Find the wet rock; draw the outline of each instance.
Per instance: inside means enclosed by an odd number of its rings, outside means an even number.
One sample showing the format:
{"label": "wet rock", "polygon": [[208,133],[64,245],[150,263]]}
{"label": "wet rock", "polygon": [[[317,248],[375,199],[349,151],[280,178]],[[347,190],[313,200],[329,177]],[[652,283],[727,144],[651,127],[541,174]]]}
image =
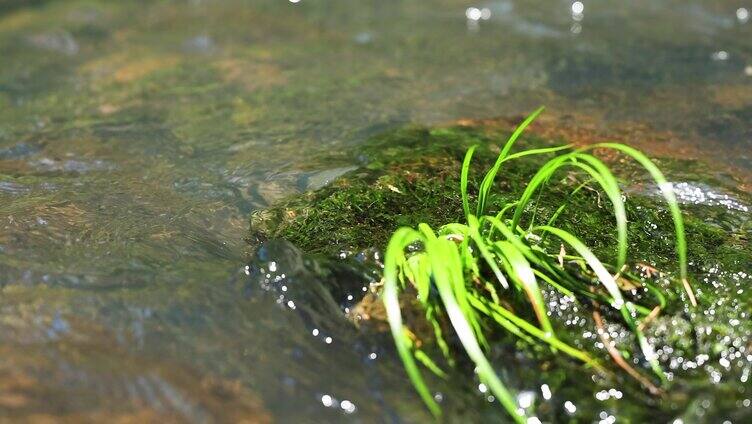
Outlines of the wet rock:
{"label": "wet rock", "polygon": [[[674,183],[684,214],[692,280],[701,306],[693,310],[672,277],[676,265],[673,225],[657,189],[643,171],[616,156],[602,156],[621,175],[626,175],[624,193],[629,224],[631,273],[642,274],[669,299],[668,305],[653,322],[646,323],[645,331],[672,380],[661,405],[634,380],[587,377],[593,384],[582,384],[580,378],[588,372],[560,355],[550,355],[502,332],[493,335],[494,341],[489,356],[495,358],[506,381],[540,382],[558,395],[537,404],[539,418],[558,421],[565,400],[576,406],[579,417],[602,414],[605,399],[609,401],[611,415],[640,421],[648,419],[669,420],[681,415],[692,421],[741,416],[740,402],[749,394],[745,386],[751,365],[748,316],[752,300],[746,287],[752,283],[749,216],[752,199],[736,188],[734,179],[719,178],[704,165],[690,160],[660,159],[660,166]],[[296,309],[335,310],[337,286],[343,280],[325,269],[338,266],[336,259],[343,249],[383,248],[392,232],[400,226],[426,222],[433,226],[461,220],[461,200],[458,195],[459,171],[466,147],[479,144],[470,173],[471,203],[479,180],[498,152],[493,140],[505,140],[505,132],[491,133],[487,125],[473,124],[433,129],[413,128],[399,130],[374,138],[362,148],[363,167],[345,173],[325,187],[281,202],[250,217],[254,241],[280,236],[301,247],[306,254],[288,244],[281,250],[290,255],[286,267],[307,278],[305,295],[293,300]],[[600,257],[611,258],[615,245],[609,234],[614,218],[606,202],[601,202],[595,189],[571,201],[572,175],[562,175],[535,204],[542,221],[568,200],[572,211],[559,217],[556,225],[576,233]],[[591,314],[592,304],[565,296],[548,288],[544,294],[558,336],[608,363]],[[544,159],[505,163],[490,204],[517,198]],[[375,288],[348,309],[346,316],[364,331],[387,332],[384,307]],[[604,313],[605,329],[619,350],[638,364],[644,360],[635,346],[634,335],[616,315]],[[409,322],[417,343],[431,349],[432,329],[420,327],[423,311],[412,296],[402,296],[403,319]],[[275,274],[268,274],[268,262],[259,284],[277,295],[284,305],[291,287],[275,285]],[[621,287],[633,302],[640,302],[652,295],[633,281],[620,278]],[[519,148],[547,146],[550,141],[527,136]],[[513,311],[526,310],[511,293],[505,301]],[[331,260],[309,260],[312,251]],[[596,205],[585,210],[579,205]]]}
{"label": "wet rock", "polygon": [[377,265],[363,255],[349,258],[346,253],[341,254],[347,259],[322,257],[304,254],[301,250],[285,240],[268,240],[260,245],[246,269],[246,273],[250,278],[246,291],[251,294],[260,289],[274,296],[281,306],[298,312],[316,328],[328,327],[331,318],[344,318],[351,308],[366,295],[369,286],[379,278]]}
{"label": "wet rock", "polygon": [[41,146],[37,144],[30,143],[24,142],[20,142],[16,144],[9,147],[4,148],[0,148],[0,159],[16,159],[26,157],[31,155],[41,150]]}
{"label": "wet rock", "polygon": [[210,53],[214,50],[215,46],[215,42],[209,35],[203,34],[190,38],[184,42],[183,47],[185,51],[192,53],[199,53],[203,54]]}
{"label": "wet rock", "polygon": [[301,175],[298,181],[298,186],[303,190],[316,190],[328,185],[337,178],[358,168],[354,166],[347,166],[314,172]]}
{"label": "wet rock", "polygon": [[47,158],[42,158],[31,163],[38,169],[46,172],[59,171],[75,173],[85,173],[93,171],[107,171],[115,169],[114,165],[106,161],[97,159],[90,161],[76,160],[78,159],[59,160]]}
{"label": "wet rock", "polygon": [[30,44],[36,47],[42,49],[64,54],[70,56],[76,55],[79,52],[80,48],[77,42],[69,32],[62,30],[56,30],[34,35],[28,38]]}
{"label": "wet rock", "polygon": [[0,181],[0,192],[9,194],[14,195],[19,195],[28,193],[31,189],[21,184],[16,183],[11,181]]}

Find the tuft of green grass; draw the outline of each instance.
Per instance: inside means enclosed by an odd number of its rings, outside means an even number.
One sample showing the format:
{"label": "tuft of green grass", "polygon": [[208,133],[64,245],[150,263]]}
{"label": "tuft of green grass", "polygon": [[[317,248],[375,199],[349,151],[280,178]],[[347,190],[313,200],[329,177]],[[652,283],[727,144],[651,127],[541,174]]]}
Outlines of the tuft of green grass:
{"label": "tuft of green grass", "polygon": [[[665,376],[639,324],[657,307],[665,308],[665,298],[654,286],[644,283],[658,301],[658,305],[637,304],[624,297],[616,278],[628,263],[627,213],[618,180],[603,161],[591,153],[595,149],[612,149],[634,160],[644,168],[660,188],[673,218],[680,279],[690,302],[696,306],[696,300],[687,278],[687,251],[682,216],[671,185],[651,160],[641,152],[624,144],[608,142],[576,149],[570,145],[511,152],[516,141],[525,129],[544,109],[539,108],[520,124],[506,142],[493,165],[482,178],[473,209],[469,192],[470,168],[476,146],[469,148],[463,161],[460,176],[460,189],[465,221],[448,223],[435,230],[425,223],[415,228],[402,227],[392,235],[385,253],[383,298],[391,331],[400,357],[412,383],[431,413],[438,417],[442,413],[422,376],[418,362],[441,377],[446,376],[424,352],[416,350],[408,329],[402,319],[399,300],[400,293],[412,285],[434,329],[437,343],[446,357],[452,357],[438,318],[448,318],[456,337],[475,366],[477,375],[516,422],[527,421],[510,390],[503,383],[486,357],[488,328],[497,327],[525,340],[549,346],[555,353],[567,355],[599,371],[605,368],[587,354],[558,338],[549,319],[540,286],[547,284],[564,295],[609,305],[616,310],[634,335],[645,360],[660,381],[665,383]],[[563,170],[575,171],[586,178],[572,193],[594,184],[605,194],[613,210],[617,243],[614,264],[605,264],[576,235],[556,226],[556,219],[568,205],[562,204],[546,223],[536,224],[536,203],[555,174]],[[496,205],[489,204],[494,183],[505,162],[530,156],[555,154],[530,179],[524,191],[516,200]],[[505,307],[501,299],[516,292],[524,294],[536,319],[531,322]],[[564,262],[575,264],[581,272],[574,273]],[[549,241],[549,236],[559,240],[558,244]],[[438,296],[429,296],[432,291],[438,292]],[[566,254],[566,245],[572,252]]]}

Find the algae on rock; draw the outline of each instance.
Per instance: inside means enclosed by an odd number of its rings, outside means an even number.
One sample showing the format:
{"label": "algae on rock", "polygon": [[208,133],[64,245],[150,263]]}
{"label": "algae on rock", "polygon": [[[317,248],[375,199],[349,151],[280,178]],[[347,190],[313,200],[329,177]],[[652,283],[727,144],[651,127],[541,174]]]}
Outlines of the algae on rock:
{"label": "algae on rock", "polygon": [[[497,363],[510,348],[530,359],[540,374],[537,381],[553,386],[577,399],[580,410],[597,411],[599,407],[592,394],[616,382],[631,402],[621,402],[610,407],[624,417],[638,421],[652,417],[724,417],[738,419],[746,414],[740,403],[751,395],[744,383],[752,370],[749,313],[752,308],[752,297],[746,286],[751,282],[752,249],[750,245],[750,198],[697,162],[665,158],[658,161],[671,180],[684,187],[678,192],[685,220],[690,270],[701,307],[693,310],[678,300],[683,294],[668,283],[675,261],[672,223],[668,212],[637,168],[613,158],[605,159],[629,180],[624,182],[630,238],[630,270],[650,277],[668,295],[668,308],[645,330],[671,380],[663,399],[651,397],[630,380],[596,381],[592,387],[570,387],[580,371],[567,360],[499,333],[492,339]],[[362,165],[323,188],[283,202],[251,216],[251,240],[254,245],[266,239],[285,238],[315,257],[343,255],[385,246],[394,229],[401,226],[414,227],[422,222],[435,226],[464,219],[459,189],[460,169],[466,149],[479,144],[470,175],[479,176],[495,161],[503,131],[481,127],[454,126],[434,129],[408,127],[376,137],[359,150]],[[600,258],[614,258],[616,241],[613,218],[607,199],[594,190],[581,190],[570,196],[571,189],[580,183],[574,173],[561,173],[534,207],[542,220],[554,213],[560,204],[569,203],[568,210],[557,221],[560,228],[575,230]],[[555,327],[566,341],[598,357],[606,356],[596,336],[588,305],[574,309],[554,291],[544,292]],[[534,159],[505,163],[489,206],[516,198],[543,161]],[[519,142],[524,147],[553,146],[552,141],[528,136]],[[542,402],[537,407],[540,417],[563,418],[560,412],[550,411],[550,402]],[[500,366],[504,373],[519,376],[513,383],[524,386],[531,374]],[[615,336],[614,343],[627,358],[631,342],[625,337]],[[703,407],[703,390],[719,394],[709,408]],[[616,335],[623,333],[623,327],[615,319],[607,328]],[[556,377],[549,365],[553,361],[566,375]],[[715,192],[714,203],[695,194]],[[479,181],[470,179],[470,193],[477,192]],[[378,293],[366,296],[366,302],[378,301]],[[438,349],[428,340],[422,340],[427,349]],[[368,309],[367,302],[352,308]],[[520,300],[511,297],[511,308]]]}

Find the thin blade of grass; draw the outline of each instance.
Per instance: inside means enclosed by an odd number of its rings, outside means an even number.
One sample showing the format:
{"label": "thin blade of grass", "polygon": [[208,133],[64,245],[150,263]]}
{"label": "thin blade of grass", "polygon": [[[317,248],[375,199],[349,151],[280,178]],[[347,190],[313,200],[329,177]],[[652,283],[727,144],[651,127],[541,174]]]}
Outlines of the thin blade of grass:
{"label": "thin blade of grass", "polygon": [[461,176],[460,185],[463,208],[465,216],[467,218],[470,214],[470,209],[468,191],[468,177],[471,160],[474,153],[478,145],[474,145],[469,148],[465,155],[462,166],[461,171]]}
{"label": "thin blade of grass", "polygon": [[464,310],[457,301],[453,285],[460,284],[464,285],[464,281],[456,281],[455,273],[449,270],[447,264],[459,262],[459,258],[456,249],[449,241],[440,239],[427,240],[426,249],[432,259],[432,267],[434,271],[434,279],[448,316],[457,335],[466,352],[475,365],[480,379],[485,383],[515,421],[521,424],[526,422],[525,417],[518,413],[517,406],[512,395],[501,381],[484,354]]}
{"label": "thin blade of grass", "polygon": [[618,258],[616,268],[621,269],[626,262],[628,242],[627,239],[627,219],[626,212],[620,189],[616,178],[607,166],[599,159],[591,155],[586,154],[576,153],[575,157],[588,163],[600,176],[600,180],[596,179],[606,193],[612,205],[617,227],[618,251]]}
{"label": "thin blade of grass", "polygon": [[514,326],[527,332],[534,337],[548,344],[553,348],[561,351],[572,357],[581,361],[602,373],[606,373],[606,370],[585,352],[578,349],[546,333],[532,324],[517,316],[513,313],[502,306],[485,301],[477,297],[472,297],[470,300],[471,304],[485,314],[491,315],[494,319],[499,318],[509,321]]}
{"label": "thin blade of grass", "polygon": [[554,173],[568,161],[572,154],[567,154],[552,159],[545,163],[530,180],[522,194],[516,203],[515,211],[512,220],[511,228],[515,228],[518,226],[523,213],[533,195],[550,177]]}
{"label": "thin blade of grass", "polygon": [[612,306],[620,311],[623,318],[635,334],[637,338],[644,356],[650,365],[654,372],[661,380],[665,381],[665,376],[657,361],[657,358],[652,347],[647,341],[642,331],[640,331],[634,319],[636,312],[633,305],[629,302],[625,302],[617,285],[613,277],[592,252],[577,238],[570,233],[559,228],[546,226],[540,226],[535,228],[537,230],[549,232],[556,236],[574,248],[583,259],[585,260],[609,293],[613,299]]}
{"label": "thin blade of grass", "polygon": [[679,259],[680,269],[680,276],[685,290],[692,305],[697,306],[695,295],[688,280],[687,269],[687,250],[684,226],[682,215],[672,185],[668,182],[663,174],[653,162],[648,157],[638,150],[624,144],[608,142],[596,144],[587,148],[610,148],[621,152],[629,156],[646,169],[658,186],[662,194],[668,205],[675,226],[676,247],[677,255]]}
{"label": "thin blade of grass", "polygon": [[411,352],[410,347],[413,342],[405,335],[399,301],[399,287],[398,276],[400,264],[404,262],[404,249],[410,244],[423,238],[418,232],[409,228],[400,228],[394,233],[387,246],[384,262],[384,283],[382,295],[390,328],[398,353],[410,380],[421,398],[431,413],[436,417],[440,417],[442,413],[423,379]]}
{"label": "thin blade of grass", "polygon": [[544,107],[540,107],[527,117],[515,130],[508,140],[497,158],[496,162],[492,168],[488,171],[482,180],[478,196],[478,203],[475,215],[480,216],[484,214],[487,197],[502,163],[509,153],[510,150],[518,138],[527,127],[531,123],[535,120],[540,113],[544,110]]}
{"label": "thin blade of grass", "polygon": [[[626,261],[628,243],[627,242],[627,221],[625,208],[617,180],[603,162],[591,155],[575,152],[557,157],[546,163],[531,180],[519,200],[512,221],[512,226],[516,227],[519,223],[525,208],[536,191],[559,169],[566,166],[573,166],[586,172],[600,185],[612,204],[617,226],[617,268],[621,267]],[[580,160],[588,163],[577,162]]]}
{"label": "thin blade of grass", "polygon": [[543,231],[548,232],[556,236],[576,250],[579,255],[584,259],[596,275],[613,299],[612,306],[617,309],[621,309],[625,303],[620,290],[613,277],[594,254],[576,237],[570,233],[559,228],[547,226],[539,226],[534,228],[535,231]]}
{"label": "thin blade of grass", "polygon": [[477,219],[474,215],[469,215],[468,218],[469,235],[474,241],[476,246],[487,263],[502,286],[503,288],[508,289],[509,285],[506,279],[498,266],[497,262],[481,236],[479,232],[479,223]]}
{"label": "thin blade of grass", "polygon": [[[461,258],[457,250],[456,244],[448,240],[437,238],[432,229],[426,223],[421,223],[418,227],[425,239],[427,244],[434,243],[440,241],[449,243],[441,246],[451,246],[454,250],[448,255],[444,249],[437,251],[445,254],[441,259],[444,263],[450,265],[447,269],[453,272],[457,272],[459,277],[454,280],[463,282],[452,285],[456,300],[464,312],[474,331],[476,337],[480,344],[487,348],[489,345],[484,335],[482,326],[476,314],[467,301],[468,293],[465,285],[464,270]],[[434,283],[436,282],[436,272],[435,263],[431,257],[431,266]]]}
{"label": "thin blade of grass", "polygon": [[534,155],[551,153],[556,152],[563,150],[571,149],[572,145],[569,144],[565,145],[552,147],[540,148],[526,150],[512,154],[510,154],[501,161],[502,163],[508,161],[516,159],[527,156]]}
{"label": "thin blade of grass", "polygon": [[542,294],[536,280],[535,275],[524,255],[510,241],[498,241],[494,245],[509,263],[510,270],[509,274],[523,289],[531,303],[536,316],[544,331],[554,336],[554,331],[548,318]]}

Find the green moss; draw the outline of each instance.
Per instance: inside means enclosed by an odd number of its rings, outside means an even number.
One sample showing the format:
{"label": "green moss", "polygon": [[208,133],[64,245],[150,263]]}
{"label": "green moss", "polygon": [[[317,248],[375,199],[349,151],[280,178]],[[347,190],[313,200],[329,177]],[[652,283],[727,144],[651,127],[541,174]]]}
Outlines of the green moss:
{"label": "green moss", "polygon": [[[342,250],[360,250],[371,247],[383,248],[392,232],[400,226],[415,226],[422,221],[434,226],[463,219],[459,187],[459,171],[465,152],[471,145],[478,144],[470,176],[470,193],[476,192],[480,178],[498,154],[498,143],[506,134],[463,126],[434,129],[409,127],[372,138],[360,151],[362,166],[338,179],[328,186],[285,201],[269,209],[254,213],[251,219],[251,239],[256,240],[274,237],[287,239],[308,252],[332,254]],[[675,262],[672,223],[664,204],[652,192],[646,177],[639,174],[632,165],[619,163],[615,170],[629,180],[627,208],[629,223],[631,261],[648,261],[664,269],[670,269]],[[559,175],[561,181],[553,181],[537,204],[537,222],[544,222],[562,203],[569,202],[568,210],[558,218],[558,225],[577,234],[602,257],[612,258],[616,240],[613,217],[607,198],[593,190],[583,190],[570,196],[575,181],[572,175]],[[684,205],[690,258],[695,271],[710,262],[736,263],[752,255],[742,234],[743,228],[738,216],[721,205],[696,207]],[[489,204],[494,205],[515,197],[524,189],[527,181],[544,159],[526,159],[506,163],[497,179],[497,189]],[[662,159],[660,165],[670,177],[677,175],[682,179],[718,187],[720,183],[700,164],[679,160]],[[520,148],[553,144],[548,140],[528,137],[520,142]],[[745,195],[729,189],[733,195],[746,200]]]}
{"label": "green moss", "polygon": [[[279,237],[289,240],[309,252],[334,253],[342,249],[361,250],[368,247],[384,246],[394,230],[401,226],[414,226],[421,222],[437,225],[462,218],[461,201],[459,191],[459,171],[466,148],[477,143],[482,144],[474,167],[478,172],[493,161],[496,155],[495,148],[488,136],[466,127],[456,127],[433,130],[411,127],[373,138],[359,153],[365,166],[340,178],[327,187],[284,202],[270,209],[255,213],[251,218],[252,239]],[[530,174],[532,167],[526,172],[515,172],[517,176]]]}

